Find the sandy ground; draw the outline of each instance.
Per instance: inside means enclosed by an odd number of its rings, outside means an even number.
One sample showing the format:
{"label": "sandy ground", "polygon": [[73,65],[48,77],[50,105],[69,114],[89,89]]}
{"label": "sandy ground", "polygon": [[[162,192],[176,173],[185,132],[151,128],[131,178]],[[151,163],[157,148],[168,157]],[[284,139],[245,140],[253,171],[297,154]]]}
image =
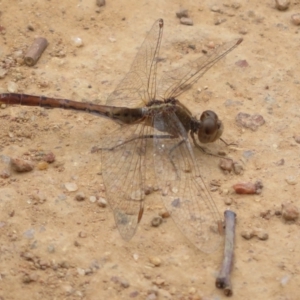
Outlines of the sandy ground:
{"label": "sandy ground", "polygon": [[[0,4],[0,45],[1,63],[7,72],[0,81],[1,92],[6,92],[11,81],[16,83],[17,92],[103,103],[129,69],[131,62],[148,31],[156,19],[163,18],[165,23],[160,68],[168,70],[199,56],[209,43],[219,44],[241,36],[245,39],[241,45],[215,66],[180,99],[186,105],[198,116],[204,109],[214,109],[225,124],[224,140],[237,143],[235,147],[226,148],[220,141],[210,147],[212,151],[223,150],[236,161],[240,161],[245,169],[243,175],[225,174],[218,167],[219,158],[204,159],[202,170],[220,183],[220,187],[212,195],[221,213],[229,207],[237,213],[237,231],[234,266],[232,275],[233,299],[260,299],[299,300],[300,280],[300,237],[299,222],[287,222],[275,214],[284,202],[292,202],[299,207],[299,147],[294,138],[299,135],[300,45],[299,28],[290,22],[291,15],[300,11],[300,1],[294,0],[286,12],[275,10],[273,1],[186,1],[108,1],[105,7],[96,7],[95,0],[77,1],[14,1],[2,0]],[[222,246],[212,254],[204,254],[194,247],[178,230],[171,218],[157,228],[151,227],[151,219],[164,209],[157,192],[148,196],[145,213],[135,237],[128,243],[121,239],[109,207],[102,208],[94,200],[101,197],[106,198],[101,172],[101,159],[99,154],[90,151],[115,125],[96,116],[71,111],[13,106],[0,110],[0,127],[1,171],[6,170],[9,157],[28,158],[36,163],[41,153],[52,152],[57,160],[43,171],[37,168],[27,173],[11,173],[9,177],[0,179],[0,299],[224,299],[222,291],[215,288],[215,278],[222,259]],[[22,65],[22,56],[37,35],[46,37],[50,44],[35,67]],[[235,119],[239,112],[262,115],[266,123],[254,131],[237,125]],[[231,188],[236,182],[254,182],[260,178],[264,186],[261,195],[236,195]],[[245,240],[241,235],[242,230],[264,230],[270,237],[265,241],[257,239]],[[181,7],[189,10],[194,26],[181,25],[174,14]],[[79,190],[72,192],[66,191],[65,183],[75,183]],[[85,200],[76,202],[75,195],[84,192]],[[73,40],[80,37],[84,45],[78,48]],[[235,63],[245,59],[249,65],[242,67]],[[196,152],[197,162],[203,160],[203,154]],[[162,263],[158,266],[151,265],[151,258]],[[221,12],[212,12],[213,4],[219,8]]]}

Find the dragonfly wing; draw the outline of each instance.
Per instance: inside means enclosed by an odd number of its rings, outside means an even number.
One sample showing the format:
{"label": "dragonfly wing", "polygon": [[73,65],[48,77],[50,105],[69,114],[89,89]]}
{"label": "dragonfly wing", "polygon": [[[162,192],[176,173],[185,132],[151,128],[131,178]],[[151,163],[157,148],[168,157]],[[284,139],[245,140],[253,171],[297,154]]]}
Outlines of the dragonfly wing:
{"label": "dragonfly wing", "polygon": [[108,98],[106,104],[112,106],[124,106],[132,108],[144,106],[150,99],[155,99],[156,87],[156,73],[157,59],[161,42],[163,29],[163,19],[158,19],[149,32],[140,48],[132,64],[130,70],[114,91]]}
{"label": "dragonfly wing", "polygon": [[163,121],[169,132],[177,132],[177,136],[171,139],[164,139],[158,138],[158,134],[154,140],[154,154],[155,170],[158,182],[163,185],[162,198],[167,210],[169,211],[174,221],[183,234],[198,248],[204,252],[211,252],[217,249],[221,240],[218,228],[221,219],[219,215],[218,210],[205,184],[198,165],[195,161],[192,147],[189,141],[187,133],[180,122],[175,113],[167,113],[163,112],[154,116],[154,125],[159,126]]}
{"label": "dragonfly wing", "polygon": [[216,63],[234,49],[242,42],[242,39],[236,39],[220,46],[214,50],[209,54],[201,57],[179,68],[164,73],[159,83],[158,91],[158,95],[163,97],[164,99],[168,99],[172,97],[177,98],[180,94],[184,92],[188,89],[203,76],[204,73],[206,72]]}
{"label": "dragonfly wing", "polygon": [[102,153],[102,173],[108,199],[108,201],[113,211],[116,224],[121,235],[124,240],[130,240],[135,233],[143,214],[145,193],[144,195],[145,169],[145,161],[148,147],[149,139],[141,139],[136,137],[146,134],[147,127],[142,124],[138,124],[130,126],[124,126],[102,139],[101,143]]}

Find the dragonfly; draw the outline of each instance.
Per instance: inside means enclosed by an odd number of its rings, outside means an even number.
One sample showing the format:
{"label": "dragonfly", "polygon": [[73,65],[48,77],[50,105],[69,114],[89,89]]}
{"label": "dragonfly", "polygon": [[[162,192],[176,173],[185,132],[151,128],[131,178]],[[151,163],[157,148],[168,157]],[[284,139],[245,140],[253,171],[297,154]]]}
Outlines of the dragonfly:
{"label": "dragonfly", "polygon": [[49,108],[60,108],[86,112],[110,119],[121,125],[116,130],[108,135],[100,138],[100,145],[93,148],[93,152],[101,152],[102,174],[108,201],[113,212],[116,225],[123,239],[128,241],[134,236],[143,215],[148,194],[146,185],[154,180],[160,188],[161,198],[167,210],[182,233],[198,248],[204,252],[211,252],[217,249],[222,239],[219,227],[221,219],[217,206],[210,193],[200,167],[195,159],[194,148],[202,150],[202,144],[212,143],[221,138],[223,131],[223,125],[217,114],[210,110],[204,111],[199,119],[193,116],[190,110],[178,100],[178,97],[202,77],[204,73],[242,42],[241,38],[223,44],[210,52],[183,66],[163,73],[160,80],[157,80],[157,71],[164,24],[163,19],[157,19],[138,51],[129,71],[108,98],[105,105],[70,100],[14,93],[5,93],[0,95],[0,104],[38,106]]}

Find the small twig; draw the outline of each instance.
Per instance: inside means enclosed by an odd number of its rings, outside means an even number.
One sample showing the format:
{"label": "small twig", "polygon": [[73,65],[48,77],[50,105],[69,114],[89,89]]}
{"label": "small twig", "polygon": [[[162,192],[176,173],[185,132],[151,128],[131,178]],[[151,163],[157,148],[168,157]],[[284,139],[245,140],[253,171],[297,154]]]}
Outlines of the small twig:
{"label": "small twig", "polygon": [[227,297],[232,295],[232,289],[230,275],[232,269],[234,252],[235,229],[236,219],[236,213],[227,209],[224,213],[225,219],[225,239],[224,256],[221,269],[218,276],[216,280],[216,288],[224,289],[224,293]]}
{"label": "small twig", "polygon": [[35,39],[33,43],[30,47],[25,55],[24,59],[25,63],[29,66],[31,66],[35,65],[38,60],[43,52],[46,48],[48,44],[48,42],[45,38],[41,37],[39,37]]}

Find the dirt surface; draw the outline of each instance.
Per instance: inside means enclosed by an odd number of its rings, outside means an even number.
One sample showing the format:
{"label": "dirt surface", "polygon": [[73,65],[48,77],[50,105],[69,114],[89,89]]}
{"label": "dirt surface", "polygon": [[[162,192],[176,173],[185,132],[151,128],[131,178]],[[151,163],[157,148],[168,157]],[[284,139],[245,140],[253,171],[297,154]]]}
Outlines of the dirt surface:
{"label": "dirt surface", "polygon": [[[223,151],[244,166],[243,175],[225,174],[218,168],[219,158],[204,158],[202,153],[195,151],[196,158],[204,173],[209,171],[209,178],[218,181],[219,186],[212,194],[221,214],[228,207],[237,213],[235,257],[232,275],[233,299],[260,299],[299,300],[300,280],[300,238],[299,221],[287,222],[280,215],[282,203],[291,202],[299,208],[299,146],[298,142],[300,115],[299,109],[300,73],[299,28],[290,22],[291,14],[300,12],[300,1],[291,1],[288,11],[277,11],[272,0],[264,1],[108,1],[105,7],[96,7],[96,0],[76,1],[14,1],[2,0],[0,6],[1,92],[8,92],[8,87],[17,92],[105,104],[106,99],[129,69],[131,63],[146,34],[156,19],[163,17],[165,24],[159,67],[165,71],[202,55],[202,50],[238,37],[244,37],[243,43],[213,68],[179,99],[197,115],[207,108],[216,111],[225,124],[224,140],[238,144],[226,148],[221,141],[209,147],[213,152]],[[101,157],[99,153],[91,153],[91,148],[98,145],[99,139],[117,127],[111,121],[87,114],[64,110],[48,110],[37,107],[2,107],[0,114],[1,180],[0,197],[0,299],[224,299],[223,292],[215,288],[215,279],[222,260],[223,246],[211,254],[202,253],[183,236],[170,217],[157,228],[151,226],[151,219],[164,210],[158,191],[148,196],[144,215],[136,235],[129,243],[121,239],[109,207],[100,207],[97,202],[99,198],[106,198],[101,171]],[[34,68],[22,64],[22,57],[34,39],[39,36],[47,38],[50,44]],[[236,195],[232,189],[233,184],[241,182],[254,182],[259,179],[264,183],[261,195]],[[265,123],[253,129],[237,125],[236,118],[240,112],[263,117]],[[37,165],[31,172],[19,173],[9,169],[9,158],[27,158]],[[188,9],[194,26],[181,25],[174,13],[180,8]],[[254,237],[248,241],[240,235],[245,230],[264,230],[270,237],[264,241]],[[55,161],[49,165],[39,162],[44,153],[50,152],[55,156]],[[77,47],[76,38],[82,38],[83,46]],[[74,199],[84,195],[82,202]]]}

